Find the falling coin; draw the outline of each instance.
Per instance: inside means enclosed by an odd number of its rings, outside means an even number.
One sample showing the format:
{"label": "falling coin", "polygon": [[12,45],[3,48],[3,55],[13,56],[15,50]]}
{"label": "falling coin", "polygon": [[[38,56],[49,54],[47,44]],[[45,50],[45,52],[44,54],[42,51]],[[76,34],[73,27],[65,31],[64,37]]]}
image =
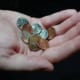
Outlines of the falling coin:
{"label": "falling coin", "polygon": [[54,28],[48,28],[48,40],[49,40],[53,39],[56,35],[56,32]]}
{"label": "falling coin", "polygon": [[24,24],[22,28],[22,31],[26,31],[30,33],[32,33],[32,28],[30,24]]}
{"label": "falling coin", "polygon": [[42,39],[40,39],[38,45],[41,49],[46,50],[48,48],[49,48],[48,40]]}
{"label": "falling coin", "polygon": [[20,28],[21,29],[24,24],[29,24],[29,22],[26,18],[20,17],[19,19],[18,17],[17,24],[18,28]]}
{"label": "falling coin", "polygon": [[31,34],[30,33],[26,31],[22,31],[23,36],[22,37],[22,41],[23,39],[24,43],[28,43],[29,41],[30,36],[31,38]]}
{"label": "falling coin", "polygon": [[32,27],[33,34],[39,34],[40,33],[42,29],[40,25],[36,23],[37,24],[33,24]]}
{"label": "falling coin", "polygon": [[47,39],[48,37],[48,31],[44,29],[43,29],[40,34],[39,34],[42,39]]}
{"label": "falling coin", "polygon": [[30,50],[35,51],[37,51],[41,48],[38,47],[38,43],[40,39],[40,37],[36,35],[32,36],[31,36],[29,40],[29,46]]}

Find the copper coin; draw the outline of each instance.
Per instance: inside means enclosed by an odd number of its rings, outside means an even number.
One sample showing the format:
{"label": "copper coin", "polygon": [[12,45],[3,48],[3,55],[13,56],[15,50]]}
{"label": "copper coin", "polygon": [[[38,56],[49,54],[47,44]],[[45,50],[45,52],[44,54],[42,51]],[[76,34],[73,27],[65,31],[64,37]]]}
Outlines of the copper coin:
{"label": "copper coin", "polygon": [[32,28],[30,24],[24,24],[22,28],[22,32],[24,30],[30,32],[28,33],[32,33]]}
{"label": "copper coin", "polygon": [[48,40],[49,40],[53,39],[56,35],[56,32],[54,28],[48,28]]}
{"label": "copper coin", "polygon": [[30,50],[34,51],[38,51],[40,49],[37,44],[38,44],[38,43],[40,39],[40,37],[36,35],[34,35],[30,37],[29,42],[29,46]]}
{"label": "copper coin", "polygon": [[49,48],[48,40],[42,39],[40,39],[38,45],[41,49],[45,50],[45,49]]}

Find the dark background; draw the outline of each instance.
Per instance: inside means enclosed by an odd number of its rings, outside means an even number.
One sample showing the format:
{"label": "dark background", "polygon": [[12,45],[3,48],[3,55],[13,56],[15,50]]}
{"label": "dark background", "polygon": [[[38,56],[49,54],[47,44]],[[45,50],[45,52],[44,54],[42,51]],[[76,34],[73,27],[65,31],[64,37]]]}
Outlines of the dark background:
{"label": "dark background", "polygon": [[[13,10],[21,12],[31,16],[37,17],[41,17],[46,15],[54,13],[54,12],[66,9],[71,9],[69,8],[76,9],[79,11],[80,9],[80,4],[79,0],[0,0],[0,9]],[[23,80],[33,79],[33,80],[37,79],[37,80],[41,79],[41,80],[45,79],[46,80],[70,80],[68,79],[73,80],[80,80],[80,51],[77,51],[79,52],[75,52],[77,53],[66,60],[59,62],[61,63],[55,64],[55,71],[53,72],[48,72],[50,73],[44,72],[39,72],[41,71],[33,72],[7,72],[9,73],[5,72],[1,73],[1,77],[3,75],[4,77],[4,73],[6,75],[5,78],[10,78],[12,80],[12,79],[14,80],[18,78],[19,80],[19,78]]]}
{"label": "dark background", "polygon": [[45,15],[51,14],[51,13],[65,9],[69,9],[67,8],[71,9],[69,8],[74,8],[78,10],[80,9],[80,4],[79,0],[0,0],[0,8],[2,9],[6,9],[19,11],[27,14],[31,16],[40,17],[41,17]]}

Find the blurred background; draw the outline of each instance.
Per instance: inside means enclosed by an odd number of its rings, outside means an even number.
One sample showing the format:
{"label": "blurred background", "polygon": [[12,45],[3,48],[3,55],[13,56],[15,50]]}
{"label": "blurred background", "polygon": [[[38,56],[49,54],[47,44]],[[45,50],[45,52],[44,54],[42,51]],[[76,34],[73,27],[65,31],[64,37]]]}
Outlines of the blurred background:
{"label": "blurred background", "polygon": [[[21,12],[26,14],[30,16],[37,17],[42,17],[56,12],[61,10],[68,9],[77,9],[79,12],[80,8],[80,4],[79,0],[0,0],[0,9],[8,10],[12,10]],[[78,52],[69,58],[65,60],[60,62],[60,63],[55,64],[55,71],[53,72],[48,72],[50,73],[37,71],[33,72],[8,72],[9,73],[5,72],[5,73],[2,71],[1,72],[1,76],[5,74],[5,76],[6,74],[5,78],[10,78],[12,80],[12,79],[14,80],[18,78],[19,80],[19,78],[23,80],[34,79],[34,80],[37,79],[37,80],[39,79],[44,80],[42,79],[49,80],[70,80],[68,79],[73,80],[80,80],[80,51],[78,51]]]}

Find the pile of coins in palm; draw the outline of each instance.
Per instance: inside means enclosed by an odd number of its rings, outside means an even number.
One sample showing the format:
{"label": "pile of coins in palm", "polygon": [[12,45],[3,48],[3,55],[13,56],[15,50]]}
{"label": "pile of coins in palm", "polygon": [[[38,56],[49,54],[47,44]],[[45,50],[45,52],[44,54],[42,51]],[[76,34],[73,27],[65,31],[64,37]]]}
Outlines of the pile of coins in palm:
{"label": "pile of coins in palm", "polygon": [[40,24],[36,23],[32,25],[30,25],[29,21],[25,18],[21,17],[19,18],[18,18],[17,22],[17,26],[21,31],[22,37],[21,38],[25,44],[28,44],[30,50],[35,51],[37,51],[41,49],[42,50],[47,50],[45,49],[49,48],[49,46],[48,41],[54,38],[56,35],[55,29],[50,27],[51,28],[45,29],[43,29]]}

